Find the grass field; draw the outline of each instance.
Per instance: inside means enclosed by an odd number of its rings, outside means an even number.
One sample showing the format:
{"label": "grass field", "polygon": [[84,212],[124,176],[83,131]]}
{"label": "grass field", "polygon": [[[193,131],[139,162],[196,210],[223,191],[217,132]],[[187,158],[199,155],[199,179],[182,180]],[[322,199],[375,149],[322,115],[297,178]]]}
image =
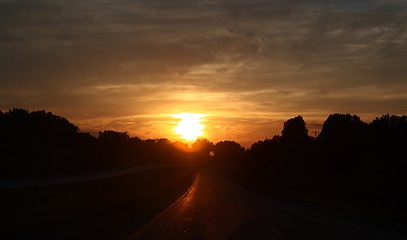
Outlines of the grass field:
{"label": "grass field", "polygon": [[51,186],[33,187],[10,189],[2,189],[0,194],[1,204],[0,209],[2,214],[1,221],[2,236],[7,233],[8,239],[48,239],[109,238],[109,233],[116,237],[127,232],[135,231],[163,210],[183,194],[190,187],[197,170],[190,168],[174,167],[148,170],[141,172],[100,180]]}
{"label": "grass field", "polygon": [[372,204],[373,200],[369,202],[358,199],[337,198],[318,195],[314,193],[299,193],[291,189],[280,187],[272,187],[267,185],[269,183],[261,182],[243,177],[233,169],[222,170],[222,173],[237,185],[249,191],[259,194],[276,201],[287,203],[300,208],[317,212],[330,216],[347,220],[349,219],[362,225],[363,225],[399,235],[407,236],[407,231],[405,227],[406,221],[406,208],[392,205],[384,205]]}

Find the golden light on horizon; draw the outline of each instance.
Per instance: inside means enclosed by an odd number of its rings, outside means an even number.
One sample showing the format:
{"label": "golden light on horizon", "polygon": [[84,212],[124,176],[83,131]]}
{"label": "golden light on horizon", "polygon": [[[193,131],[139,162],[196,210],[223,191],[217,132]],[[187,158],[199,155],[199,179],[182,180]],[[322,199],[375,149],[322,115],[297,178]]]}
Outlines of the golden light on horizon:
{"label": "golden light on horizon", "polygon": [[184,113],[180,114],[176,114],[172,116],[175,118],[181,119],[180,121],[175,128],[175,132],[180,135],[183,139],[188,140],[196,140],[196,139],[204,134],[203,130],[205,126],[206,125],[202,124],[203,118],[204,115],[200,114],[187,113]]}

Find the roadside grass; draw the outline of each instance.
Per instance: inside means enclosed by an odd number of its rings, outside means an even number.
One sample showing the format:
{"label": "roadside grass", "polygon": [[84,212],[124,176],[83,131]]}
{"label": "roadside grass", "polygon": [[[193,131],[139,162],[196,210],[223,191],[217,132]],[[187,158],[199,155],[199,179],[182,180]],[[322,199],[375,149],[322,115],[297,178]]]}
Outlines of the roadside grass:
{"label": "roadside grass", "polygon": [[259,194],[272,200],[291,204],[300,208],[324,214],[330,216],[352,221],[364,226],[381,230],[398,235],[407,236],[407,229],[405,228],[407,221],[406,208],[402,209],[398,206],[378,204],[372,204],[376,200],[364,201],[362,199],[336,198],[336,197],[317,194],[310,192],[297,192],[287,188],[279,187],[270,187],[267,183],[252,179],[248,179],[237,172],[236,169],[224,169],[220,172],[237,185],[251,192]]}
{"label": "roadside grass", "polygon": [[[86,226],[96,222],[110,221],[108,220],[132,216],[132,227],[135,231],[163,210],[183,194],[191,185],[196,174],[196,169],[181,167],[164,168],[152,169],[140,172],[119,176],[98,180],[49,186],[32,187],[9,189],[2,189],[0,193],[1,204],[0,209],[2,214],[1,227],[3,236],[10,236],[6,239],[52,239],[65,233],[76,234],[85,234],[87,230]],[[114,228],[114,224],[108,224],[109,227]]]}

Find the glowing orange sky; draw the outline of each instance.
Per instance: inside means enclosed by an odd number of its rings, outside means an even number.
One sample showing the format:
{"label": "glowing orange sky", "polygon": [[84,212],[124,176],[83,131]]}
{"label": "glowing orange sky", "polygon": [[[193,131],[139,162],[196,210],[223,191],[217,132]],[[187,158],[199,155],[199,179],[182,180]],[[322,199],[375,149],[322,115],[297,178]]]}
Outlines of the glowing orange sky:
{"label": "glowing orange sky", "polygon": [[95,132],[105,129],[124,131],[142,138],[167,138],[177,140],[173,130],[177,123],[171,115],[186,112],[205,114],[205,137],[213,141],[229,139],[238,141],[247,146],[252,142],[280,133],[283,121],[302,114],[311,132],[318,128],[330,113],[336,112],[357,114],[367,121],[386,113],[402,115],[407,111],[407,83],[406,79],[407,41],[406,23],[407,1],[305,1],[265,1],[255,0],[217,1],[87,1],[76,2],[35,0],[29,3],[24,1],[0,1],[0,21],[2,28],[0,36],[0,110],[16,107],[32,110],[43,109],[68,118],[83,130]]}

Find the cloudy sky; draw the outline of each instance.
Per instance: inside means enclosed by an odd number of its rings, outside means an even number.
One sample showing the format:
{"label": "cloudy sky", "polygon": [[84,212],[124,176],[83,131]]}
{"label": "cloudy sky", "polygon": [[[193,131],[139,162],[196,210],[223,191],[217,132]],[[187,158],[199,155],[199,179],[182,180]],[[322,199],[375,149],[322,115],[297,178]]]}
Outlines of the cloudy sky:
{"label": "cloudy sky", "polygon": [[407,0],[341,0],[290,1],[264,0],[109,0],[64,1],[60,0],[0,0],[0,110],[16,107],[32,110],[44,109],[65,117],[85,131],[96,132],[103,129],[112,129],[143,138],[167,137],[171,140],[178,140],[173,130],[178,120],[171,115],[186,112],[205,114],[205,136],[213,141],[232,139],[248,146],[253,142],[280,133],[283,121],[301,114],[308,124],[310,132],[318,128],[330,113],[336,112],[357,114],[367,121],[386,113],[402,115],[407,113]]}

